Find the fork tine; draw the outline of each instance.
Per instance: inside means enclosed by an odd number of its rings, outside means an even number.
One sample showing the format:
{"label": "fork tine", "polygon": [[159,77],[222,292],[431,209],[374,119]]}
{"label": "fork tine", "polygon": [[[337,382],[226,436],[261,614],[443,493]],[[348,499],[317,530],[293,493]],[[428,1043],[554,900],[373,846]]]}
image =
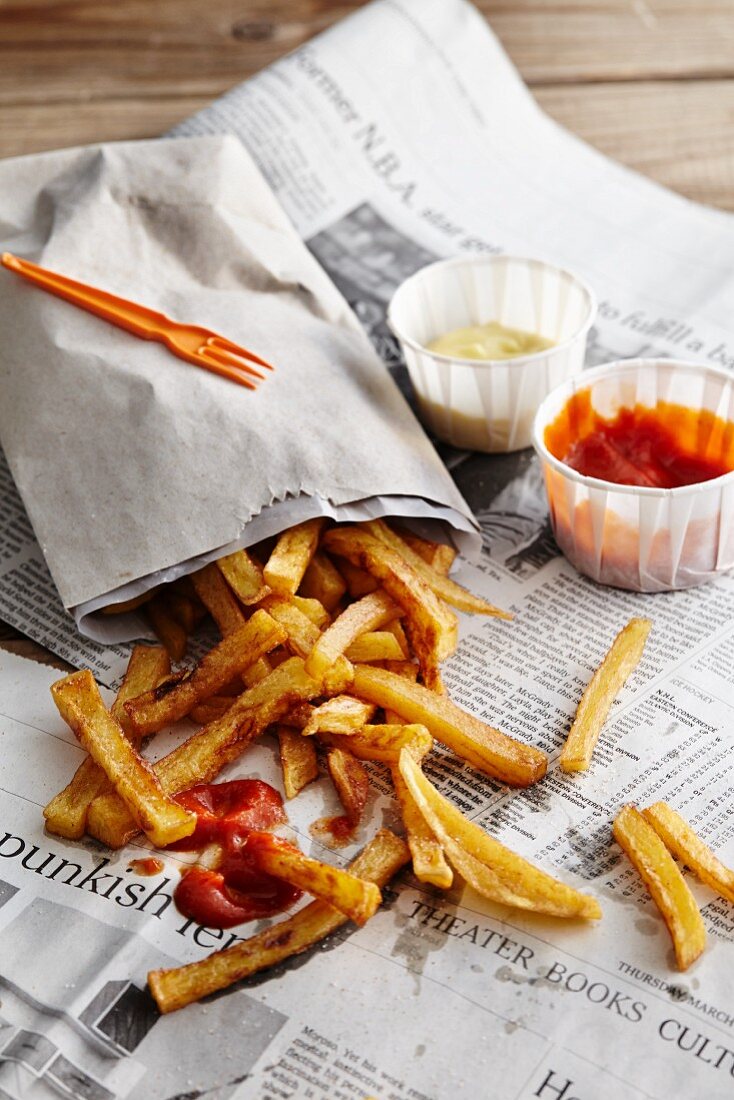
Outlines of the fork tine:
{"label": "fork tine", "polygon": [[206,343],[209,347],[213,347],[225,352],[228,352],[255,363],[270,370],[276,369],[270,363],[246,349],[223,337],[215,335],[207,340]]}
{"label": "fork tine", "polygon": [[[205,354],[200,350],[186,358],[200,367],[252,390],[257,389],[257,383],[247,376],[240,367],[235,368],[219,362]],[[204,348],[207,353],[212,350]]]}
{"label": "fork tine", "polygon": [[261,380],[265,377],[261,372],[254,369],[249,363],[244,361],[239,357],[231,353],[212,346],[208,342],[199,349],[199,353],[216,361],[221,364],[250,375]]}

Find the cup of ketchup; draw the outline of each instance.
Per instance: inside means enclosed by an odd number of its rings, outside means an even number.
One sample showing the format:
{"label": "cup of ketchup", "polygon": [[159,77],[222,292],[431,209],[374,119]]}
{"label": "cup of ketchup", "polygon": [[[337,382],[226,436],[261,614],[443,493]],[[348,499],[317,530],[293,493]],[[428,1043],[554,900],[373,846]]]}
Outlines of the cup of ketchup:
{"label": "cup of ketchup", "polygon": [[734,567],[734,378],[728,372],[700,364],[661,359],[620,360],[582,373],[556,388],[541,404],[534,422],[533,443],[542,463],[554,535],[561,550],[578,570],[600,583],[643,592],[667,591],[701,584]]}

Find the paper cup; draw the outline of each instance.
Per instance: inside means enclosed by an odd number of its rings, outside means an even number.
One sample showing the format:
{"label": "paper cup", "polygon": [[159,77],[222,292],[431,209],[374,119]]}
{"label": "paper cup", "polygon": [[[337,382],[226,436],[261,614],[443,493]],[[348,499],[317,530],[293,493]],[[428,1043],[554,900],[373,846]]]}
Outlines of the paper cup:
{"label": "paper cup", "polygon": [[[503,255],[440,261],[419,270],[397,289],[388,308],[388,323],[400,342],[416,395],[422,420],[437,437],[458,447],[488,452],[511,452],[531,445],[533,418],[541,401],[553,388],[582,369],[588,332],[597,310],[593,294],[575,275],[542,261]],[[479,360],[455,358],[430,352],[425,345],[455,328],[481,324],[492,321],[542,335],[557,345],[541,352],[508,360]]]}
{"label": "paper cup", "polygon": [[[559,387],[543,402],[535,418],[533,442],[543,465],[552,526],[558,546],[577,569],[600,583],[645,592],[667,591],[698,585],[734,567],[734,471],[708,481],[671,489],[628,486],[584,476],[551,454],[545,442],[545,432],[575,392],[589,387],[592,407],[606,418],[614,417],[620,408],[641,405],[653,408],[659,400],[711,412],[724,421],[734,422],[734,380],[728,372],[698,364],[654,359],[617,361],[589,371]],[[702,454],[709,440],[701,438]]]}

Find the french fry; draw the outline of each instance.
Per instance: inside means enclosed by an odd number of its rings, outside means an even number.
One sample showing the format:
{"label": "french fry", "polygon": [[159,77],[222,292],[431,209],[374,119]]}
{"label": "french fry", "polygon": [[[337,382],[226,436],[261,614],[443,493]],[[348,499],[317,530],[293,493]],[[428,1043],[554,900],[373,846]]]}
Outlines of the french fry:
{"label": "french fry", "polygon": [[180,623],[172,614],[164,595],[160,593],[144,605],[145,616],[157,638],[166,650],[173,661],[181,661],[185,655],[187,647],[188,637],[186,632]]}
{"label": "french fry", "polygon": [[265,581],[273,592],[288,596],[295,594],[317,549],[320,535],[326,521],[322,518],[315,518],[296,525],[280,535],[263,572]]}
{"label": "french fry", "polygon": [[240,549],[217,560],[215,564],[241,603],[247,606],[258,603],[262,599],[269,594],[271,590],[264,580],[262,567],[245,549]]}
{"label": "french fry", "polygon": [[191,720],[201,725],[206,725],[222,717],[234,702],[233,696],[213,695],[204,702],[196,706],[188,713]]}
{"label": "french fry", "polygon": [[260,607],[268,612],[286,631],[286,643],[288,647],[295,655],[306,658],[321,637],[321,632],[304,612],[299,609],[292,598],[275,594],[267,597],[261,601]]}
{"label": "french fry", "polygon": [[349,595],[353,600],[357,600],[377,590],[379,582],[366,571],[355,566],[345,558],[340,558],[338,562],[338,568],[346,583]]}
{"label": "french fry", "polygon": [[510,785],[527,787],[542,778],[547,768],[547,757],[542,751],[517,741],[464,711],[446,697],[436,696],[424,686],[413,683],[388,671],[367,666],[355,666],[351,692],[357,697],[394,712],[406,721],[425,725],[431,734],[480,771]]}
{"label": "french fry", "polygon": [[303,576],[299,591],[302,596],[316,598],[329,612],[333,611],[347,591],[347,586],[339,571],[327,555],[317,551],[311,561]]}
{"label": "french fry", "polygon": [[171,585],[165,593],[165,597],[168,608],[172,616],[182,627],[188,636],[195,630],[197,624],[203,616],[200,612],[201,605],[199,600],[195,603],[186,593],[177,590]]}
{"label": "french fry", "polygon": [[397,764],[401,749],[409,745],[415,756],[422,757],[433,747],[433,739],[425,726],[414,724],[382,724],[380,725],[364,725],[360,731],[344,735],[320,733],[319,737],[335,747],[340,748],[361,760],[368,760]]}
{"label": "french fry", "polygon": [[456,608],[468,612],[511,620],[512,616],[472,593],[452,580],[445,574],[436,570],[403,539],[382,520],[374,520],[363,524],[364,529],[391,548],[402,557],[442,600]]}
{"label": "french fry", "polygon": [[323,677],[328,670],[355,640],[361,634],[378,629],[401,614],[400,607],[382,590],[378,590],[354,603],[338,616],[317,641],[307,659],[307,671],[316,678]]}
{"label": "french fry", "polygon": [[196,826],[196,817],[166,796],[155,774],[127,739],[122,729],[105,707],[91,672],[83,670],[54,683],[51,690],[57,708],[80,742],[102,769],[138,825],[157,846],[164,846],[191,834]]}
{"label": "french fry", "polygon": [[613,825],[614,837],[637,870],[667,925],[673,944],[678,968],[682,971],[688,969],[704,950],[706,942],[706,931],[702,917],[691,891],[660,836],[636,808],[628,803],[618,812]]}
{"label": "french fry", "polygon": [[601,664],[594,674],[582,696],[573,722],[559,759],[560,769],[567,773],[587,770],[595,747],[614,700],[624,684],[639,663],[652,623],[648,619],[633,618],[618,634]]}
{"label": "french fry", "polygon": [[[88,810],[94,798],[109,786],[109,779],[90,755],[79,766],[70,783],[50,801],[43,811],[48,831],[68,839],[80,839],[85,832]],[[125,724],[124,703],[155,686],[170,673],[170,660],[164,648],[137,644],[133,649],[123,681],[111,710],[112,716],[122,725],[128,738],[131,733]]]}
{"label": "french fry", "polygon": [[305,724],[302,729],[302,734],[307,737],[322,733],[349,734],[361,729],[374,715],[376,707],[348,695],[340,694],[311,709]]}
{"label": "french fry", "polygon": [[403,660],[405,655],[395,635],[388,630],[367,632],[359,636],[347,649],[345,655],[350,661],[366,663],[385,660]]}
{"label": "french fry", "polygon": [[424,539],[402,529],[398,529],[397,532],[405,543],[437,572],[446,576],[449,574],[456,557],[456,551],[448,545]]}
{"label": "french fry", "polygon": [[199,598],[215,621],[223,637],[243,627],[246,620],[241,606],[215,563],[211,563],[191,575],[190,579]]}
{"label": "french fry", "polygon": [[424,672],[431,680],[435,679],[439,662],[453,653],[457,645],[458,629],[456,616],[435,594],[425,581],[402,555],[384,542],[360,527],[331,529],[324,538],[325,547],[345,557],[380,580],[385,590],[404,610],[406,617],[405,628],[414,652]]}
{"label": "french fry", "polygon": [[[214,779],[225,765],[238,758],[252,741],[270,725],[280,720],[298,702],[312,698],[319,694],[322,686],[306,674],[302,659],[293,657],[277,668],[264,680],[238,697],[222,717],[212,722],[152,766],[165,794],[174,795],[198,783],[206,783]],[[88,832],[113,849],[121,847],[137,832],[136,822],[121,799],[113,794],[98,796],[90,806],[88,818]]]}
{"label": "french fry", "polygon": [[100,609],[102,614],[107,615],[115,615],[127,613],[138,609],[152,599],[159,589],[156,587],[127,600],[108,605]]}
{"label": "french fry", "polygon": [[401,657],[397,660],[409,660],[410,656],[410,650],[408,640],[403,627],[401,620],[397,619],[385,625],[385,629],[394,635],[401,649]]}
{"label": "french fry", "polygon": [[280,758],[286,799],[293,799],[302,788],[318,777],[319,772],[316,749],[313,742],[287,726],[280,724],[277,730]]}
{"label": "french fry", "polygon": [[[395,792],[405,827],[412,860],[413,871],[418,880],[442,889],[449,889],[453,882],[453,872],[446,859],[440,844],[420,811],[401,774],[398,761],[390,767]],[[414,740],[408,747],[416,760],[421,759],[424,754]]]}
{"label": "french fry", "polygon": [[307,597],[297,594],[291,598],[294,604],[320,631],[326,628],[331,622],[331,617],[325,606],[317,598]]}
{"label": "french fry", "polygon": [[[344,924],[348,918],[324,901],[315,901],[287,919],[246,940],[214,953],[206,958],[179,968],[151,971],[148,976],[149,987],[161,1013],[168,1013],[305,951]],[[380,830],[348,868],[352,874],[381,888],[408,862],[410,855],[405,842],[387,830]]]}
{"label": "french fry", "polygon": [[361,763],[348,752],[338,748],[331,748],[327,755],[327,766],[338,795],[345,811],[346,816],[352,828],[357,828],[369,796],[369,779]]}
{"label": "french fry", "polygon": [[268,677],[273,670],[273,665],[270,659],[266,656],[262,656],[255,662],[245,669],[242,675],[242,680],[246,688],[252,687]]}
{"label": "french fry", "polygon": [[185,679],[175,684],[164,683],[133,700],[124,704],[124,710],[130,727],[139,738],[158,731],[184,717],[197,705],[216,693],[236,675],[241,674],[255,662],[286,639],[287,633],[266,611],[258,610],[240,629],[227,635],[211,650],[202,659]]}
{"label": "french fry", "polygon": [[658,801],[642,811],[642,815],[655,831],[673,856],[688,867],[704,883],[726,900],[734,903],[734,871],[723,864],[712,851],[698,836],[689,824],[671,807],[663,801]]}
{"label": "french fry", "polygon": [[292,728],[303,730],[308,723],[315,708],[309,703],[303,702],[297,704],[289,710],[283,719],[283,724]]}
{"label": "french fry", "polygon": [[409,749],[402,749],[399,762],[400,773],[417,806],[453,865],[474,889],[493,900],[519,908],[565,918],[580,917],[597,920],[602,914],[596,900],[555,879],[507,848],[466,817],[435,788],[425,776]]}
{"label": "french fry", "polygon": [[360,878],[349,872],[306,856],[291,844],[270,833],[258,835],[252,850],[256,864],[267,873],[283,880],[327,902],[361,927],[376,911],[381,901],[381,892],[374,883]]}

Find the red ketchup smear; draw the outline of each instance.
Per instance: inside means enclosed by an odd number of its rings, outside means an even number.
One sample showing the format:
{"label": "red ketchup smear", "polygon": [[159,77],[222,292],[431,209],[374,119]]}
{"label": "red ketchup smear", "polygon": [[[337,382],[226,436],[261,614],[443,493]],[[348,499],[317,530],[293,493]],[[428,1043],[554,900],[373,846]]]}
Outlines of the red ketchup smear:
{"label": "red ketchup smear", "polygon": [[721,476],[734,468],[734,426],[711,413],[661,401],[655,407],[637,406],[621,409],[613,419],[604,419],[592,408],[589,389],[574,394],[554,422],[545,429],[545,443],[553,455],[584,475],[620,484],[651,487],[671,488],[703,482]]}
{"label": "red ketchup smear", "polygon": [[147,858],[143,858],[131,860],[128,865],[129,869],[142,876],[154,876],[160,874],[164,868],[164,863],[159,859],[152,856]]}
{"label": "red ketchup smear", "polygon": [[207,927],[228,928],[250,920],[272,916],[291,906],[302,895],[300,890],[258,868],[257,861],[258,838],[264,835],[268,842],[275,839],[263,831],[287,820],[279,792],[261,780],[241,780],[222,783],[198,785],[176,796],[178,803],[197,814],[197,825],[193,834],[169,847],[179,850],[199,849],[217,843],[224,851],[220,864],[214,869],[195,866],[184,874],[174,893],[175,904],[184,915]]}
{"label": "red ketchup smear", "polygon": [[353,839],[355,828],[348,816],[344,815],[320,818],[311,825],[310,830],[312,836],[333,849],[343,847]]}

